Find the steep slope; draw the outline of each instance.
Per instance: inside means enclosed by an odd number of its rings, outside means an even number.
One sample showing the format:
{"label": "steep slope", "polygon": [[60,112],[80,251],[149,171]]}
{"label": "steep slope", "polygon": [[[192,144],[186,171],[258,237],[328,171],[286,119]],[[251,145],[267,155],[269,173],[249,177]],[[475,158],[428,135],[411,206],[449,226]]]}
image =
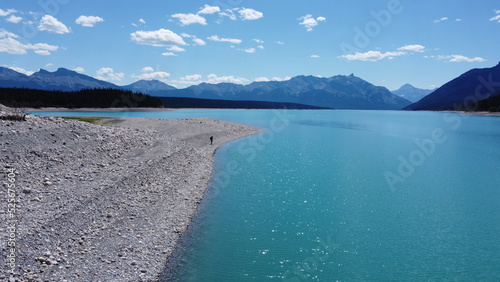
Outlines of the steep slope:
{"label": "steep slope", "polygon": [[[2,67],[0,67],[0,86],[3,87],[23,87],[26,85],[29,86],[30,84],[29,78],[27,75],[20,73],[8,68]],[[32,88],[30,87],[24,87],[26,88]]]}
{"label": "steep slope", "polygon": [[400,97],[404,98],[414,103],[418,101],[429,94],[433,92],[434,90],[416,88],[410,84],[405,84],[398,89],[390,92]]}
{"label": "steep slope", "polygon": [[463,74],[447,83],[419,101],[403,109],[408,110],[459,110],[479,100],[485,99],[491,96],[498,95],[499,92],[494,92],[500,89],[500,63],[495,66],[496,67],[479,69],[473,69]]}

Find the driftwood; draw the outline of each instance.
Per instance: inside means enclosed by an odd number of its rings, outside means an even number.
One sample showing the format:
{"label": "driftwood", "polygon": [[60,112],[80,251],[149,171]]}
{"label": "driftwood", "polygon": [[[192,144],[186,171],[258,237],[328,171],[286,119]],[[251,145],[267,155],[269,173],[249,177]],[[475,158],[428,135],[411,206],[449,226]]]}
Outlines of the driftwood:
{"label": "driftwood", "polygon": [[26,118],[27,114],[24,109],[20,108],[10,108],[4,107],[6,108],[0,108],[0,120],[22,121],[26,121]]}

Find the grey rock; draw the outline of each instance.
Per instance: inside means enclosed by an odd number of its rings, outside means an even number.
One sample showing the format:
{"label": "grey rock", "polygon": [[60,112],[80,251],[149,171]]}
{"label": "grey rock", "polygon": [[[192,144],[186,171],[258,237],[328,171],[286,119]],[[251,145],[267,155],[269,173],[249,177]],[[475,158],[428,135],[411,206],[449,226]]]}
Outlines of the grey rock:
{"label": "grey rock", "polygon": [[[226,142],[260,132],[255,128],[231,123],[202,119],[169,120],[125,118],[106,119],[108,125],[104,126],[50,117],[31,116],[26,122],[9,122],[0,120],[0,130],[3,144],[9,144],[9,149],[0,151],[0,160],[6,168],[17,168],[16,182],[20,188],[16,194],[23,207],[17,210],[18,225],[17,260],[21,281],[116,281],[117,277],[127,277],[127,281],[154,281],[162,271],[168,258],[193,217],[210,179],[215,150]],[[211,147],[206,141],[212,134],[217,142]],[[0,221],[0,230],[6,230],[6,221]],[[0,264],[5,265],[6,256],[0,256]],[[131,257],[137,265],[131,268]],[[3,236],[0,244],[6,244]]]}

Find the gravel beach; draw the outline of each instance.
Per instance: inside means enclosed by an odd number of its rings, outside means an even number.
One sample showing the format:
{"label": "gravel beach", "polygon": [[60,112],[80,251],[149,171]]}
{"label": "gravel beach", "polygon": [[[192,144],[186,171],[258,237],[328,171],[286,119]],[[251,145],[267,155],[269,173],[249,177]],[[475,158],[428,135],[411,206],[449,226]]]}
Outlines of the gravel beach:
{"label": "gravel beach", "polygon": [[[156,281],[178,240],[189,224],[203,196],[212,173],[214,154],[217,148],[230,141],[260,132],[257,128],[221,121],[201,118],[170,120],[135,118],[104,118],[97,124],[59,118],[28,115],[25,121],[0,120],[1,171],[0,246],[2,253],[0,260],[0,281],[102,281]],[[214,144],[210,146],[210,136],[214,136]],[[16,275],[10,275],[12,265]]]}

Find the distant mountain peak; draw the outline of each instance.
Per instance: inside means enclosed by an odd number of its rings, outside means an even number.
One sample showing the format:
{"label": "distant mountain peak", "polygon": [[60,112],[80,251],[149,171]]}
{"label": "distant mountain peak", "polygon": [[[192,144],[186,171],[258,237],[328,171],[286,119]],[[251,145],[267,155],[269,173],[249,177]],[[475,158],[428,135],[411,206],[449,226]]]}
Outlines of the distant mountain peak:
{"label": "distant mountain peak", "polygon": [[25,86],[30,86],[29,83],[30,77],[22,73],[20,73],[12,69],[4,67],[0,67],[0,86],[3,87],[8,87],[19,88]]}
{"label": "distant mountain peak", "polygon": [[0,76],[5,77],[26,77],[26,75],[21,73],[19,73],[12,69],[4,67],[0,67]]}
{"label": "distant mountain peak", "polygon": [[418,89],[420,89],[416,87],[411,84],[407,83],[403,85],[397,90],[404,91],[402,90],[407,91],[412,91]]}
{"label": "distant mountain peak", "polygon": [[172,90],[176,89],[176,88],[156,79],[148,80],[144,80],[144,79],[135,82],[129,85],[122,86],[121,88],[136,92],[140,92],[146,94],[148,94],[154,96],[160,96],[162,95],[164,91]]}
{"label": "distant mountain peak", "polygon": [[145,79],[141,79],[143,80],[140,80],[134,83],[137,84],[164,84],[164,83],[158,80],[154,79],[149,79],[151,80]]}
{"label": "distant mountain peak", "polygon": [[50,74],[50,72],[42,68],[37,72],[35,73],[42,74]]}
{"label": "distant mountain peak", "polygon": [[407,83],[403,85],[398,89],[390,92],[396,95],[406,99],[412,102],[416,102],[418,101],[432,92],[434,90],[424,89],[419,89],[408,83]]}
{"label": "distant mountain peak", "polygon": [[79,75],[79,73],[75,71],[70,70],[65,68],[58,68],[54,73],[54,74],[59,75]]}

